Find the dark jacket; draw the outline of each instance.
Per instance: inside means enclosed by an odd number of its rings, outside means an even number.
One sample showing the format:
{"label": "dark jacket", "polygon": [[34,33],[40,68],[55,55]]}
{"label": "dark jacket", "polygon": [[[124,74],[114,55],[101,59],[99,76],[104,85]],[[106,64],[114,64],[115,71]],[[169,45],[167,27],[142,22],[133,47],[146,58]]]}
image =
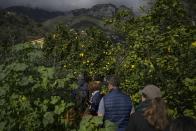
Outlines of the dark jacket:
{"label": "dark jacket", "polygon": [[130,97],[122,93],[121,91],[117,90],[112,90],[109,94],[104,97],[104,103],[105,111],[104,118],[107,120],[109,120],[117,124],[118,126],[118,130],[125,130],[126,126],[127,127],[130,115],[130,114],[132,107],[131,101]]}
{"label": "dark jacket", "polygon": [[157,131],[151,126],[150,126],[148,122],[144,117],[142,112],[136,112],[132,114],[129,120],[129,123],[127,128],[126,131]]}
{"label": "dark jacket", "polygon": [[88,87],[88,83],[84,81],[82,82],[84,83],[80,83],[78,89],[80,94],[82,98],[88,98],[88,94],[89,96],[88,92],[89,94]]}
{"label": "dark jacket", "polygon": [[151,101],[152,100],[148,100],[141,102],[137,107],[136,105],[135,111],[138,112],[144,112],[149,105],[150,105]]}
{"label": "dark jacket", "polygon": [[95,94],[91,96],[90,103],[90,108],[89,109],[91,114],[93,115],[97,115],[99,104],[103,96],[100,92],[96,92]]}
{"label": "dark jacket", "polygon": [[[155,128],[151,126],[145,118],[143,114],[146,108],[149,106],[150,102],[151,101],[146,101],[142,102],[136,109],[136,112],[131,115],[129,120],[128,127],[127,126],[126,131],[158,131]],[[165,131],[169,130],[167,129],[163,130]]]}

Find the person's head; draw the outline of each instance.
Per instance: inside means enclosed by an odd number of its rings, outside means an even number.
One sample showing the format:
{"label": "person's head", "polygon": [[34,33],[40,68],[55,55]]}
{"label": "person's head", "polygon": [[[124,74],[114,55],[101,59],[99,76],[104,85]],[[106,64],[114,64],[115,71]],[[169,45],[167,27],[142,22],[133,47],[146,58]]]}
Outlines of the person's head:
{"label": "person's head", "polygon": [[85,82],[85,79],[83,74],[79,74],[77,78],[78,84],[81,85]]}
{"label": "person's head", "polygon": [[100,90],[101,84],[101,82],[99,81],[93,81],[89,83],[89,90],[92,92],[98,90]]}
{"label": "person's head", "polygon": [[120,85],[119,78],[118,80],[117,76],[113,75],[114,76],[110,76],[107,82],[108,82],[108,86],[109,90],[116,89],[118,89]]}
{"label": "person's head", "polygon": [[103,81],[104,80],[104,76],[99,74],[98,74],[94,76],[93,75],[93,80],[96,81]]}
{"label": "person's head", "polygon": [[166,105],[163,99],[159,97],[155,97],[157,98],[152,99],[150,104],[144,112],[144,116],[150,125],[154,127],[155,129],[160,130],[164,130],[167,126],[168,125],[167,112]]}
{"label": "person's head", "polygon": [[161,97],[161,93],[160,88],[157,87],[157,86],[150,84],[152,85],[146,85],[141,91],[140,89],[140,93],[142,96],[142,101],[149,100],[159,97]]}
{"label": "person's head", "polygon": [[190,117],[184,116],[182,117],[180,117],[176,119],[171,123],[170,127],[170,131],[196,131],[196,120]]}
{"label": "person's head", "polygon": [[81,82],[88,82],[89,80],[88,74],[85,72],[80,74],[79,74],[77,78],[78,81]]}

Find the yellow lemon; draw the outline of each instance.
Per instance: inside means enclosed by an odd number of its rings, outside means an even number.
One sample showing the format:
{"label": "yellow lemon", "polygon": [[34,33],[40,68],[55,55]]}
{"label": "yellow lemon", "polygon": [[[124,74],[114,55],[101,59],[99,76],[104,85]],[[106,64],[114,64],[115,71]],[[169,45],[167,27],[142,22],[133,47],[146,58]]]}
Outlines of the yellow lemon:
{"label": "yellow lemon", "polygon": [[191,46],[196,47],[196,41],[191,44],[193,45]]}
{"label": "yellow lemon", "polygon": [[53,38],[56,38],[56,34],[53,34]]}
{"label": "yellow lemon", "polygon": [[82,57],[84,56],[84,53],[81,53],[79,54],[81,58]]}
{"label": "yellow lemon", "polygon": [[171,48],[169,46],[168,48],[168,52],[171,52]]}

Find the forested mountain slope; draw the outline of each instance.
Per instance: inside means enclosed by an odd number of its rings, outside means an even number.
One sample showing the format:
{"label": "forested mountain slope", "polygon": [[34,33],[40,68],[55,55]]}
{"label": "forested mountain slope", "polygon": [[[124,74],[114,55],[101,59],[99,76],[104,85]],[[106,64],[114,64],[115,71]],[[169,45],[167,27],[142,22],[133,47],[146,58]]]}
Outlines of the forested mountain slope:
{"label": "forested mountain slope", "polygon": [[56,17],[59,16],[64,15],[64,13],[62,12],[55,11],[57,12],[55,12],[44,10],[45,9],[35,8],[20,6],[12,6],[14,7],[10,7],[3,10],[7,11],[14,12],[19,15],[27,16],[32,19],[38,22],[42,22]]}
{"label": "forested mountain slope", "polygon": [[19,15],[13,12],[5,11],[0,11],[0,43],[1,45],[14,44],[21,42],[28,41],[26,40],[33,39],[39,37],[40,37],[43,35],[43,31],[41,27],[41,24],[38,23],[26,16]]}

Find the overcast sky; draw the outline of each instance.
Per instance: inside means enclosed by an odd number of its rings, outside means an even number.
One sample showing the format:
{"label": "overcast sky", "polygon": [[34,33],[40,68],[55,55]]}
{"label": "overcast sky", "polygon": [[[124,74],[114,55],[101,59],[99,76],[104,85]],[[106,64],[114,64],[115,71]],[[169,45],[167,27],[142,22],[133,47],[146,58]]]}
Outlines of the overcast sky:
{"label": "overcast sky", "polygon": [[4,8],[6,7],[18,5],[22,5],[26,6],[35,7],[46,9],[54,10],[65,11],[73,9],[82,8],[89,8],[96,4],[109,3],[115,4],[118,5],[125,5],[129,7],[134,9],[135,11],[145,2],[150,0],[0,0],[0,6]]}

